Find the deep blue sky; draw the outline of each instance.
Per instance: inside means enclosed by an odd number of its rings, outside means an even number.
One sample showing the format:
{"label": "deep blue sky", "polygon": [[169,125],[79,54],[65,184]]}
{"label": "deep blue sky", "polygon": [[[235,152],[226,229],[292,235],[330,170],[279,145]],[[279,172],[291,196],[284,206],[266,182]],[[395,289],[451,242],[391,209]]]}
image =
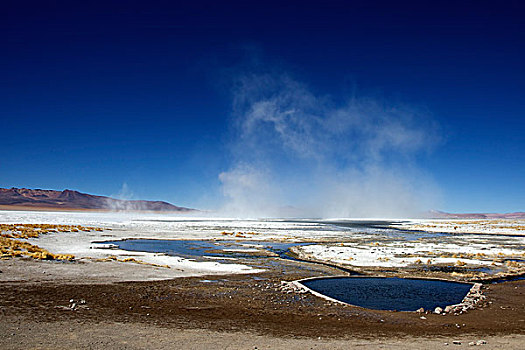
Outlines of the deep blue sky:
{"label": "deep blue sky", "polygon": [[178,205],[203,207],[220,199],[219,173],[227,169],[232,161],[228,147],[231,136],[231,76],[254,60],[287,72],[319,94],[336,98],[351,94],[380,97],[425,109],[439,125],[442,141],[432,152],[419,155],[418,166],[433,177],[443,196],[441,211],[525,211],[525,6],[521,1],[316,1],[188,1],[124,1],[78,2],[12,1],[4,4],[0,21],[1,41],[0,129],[2,141],[0,151],[0,187],[20,187],[58,189],[68,188],[101,195],[115,195],[125,182],[136,198],[166,200]]}

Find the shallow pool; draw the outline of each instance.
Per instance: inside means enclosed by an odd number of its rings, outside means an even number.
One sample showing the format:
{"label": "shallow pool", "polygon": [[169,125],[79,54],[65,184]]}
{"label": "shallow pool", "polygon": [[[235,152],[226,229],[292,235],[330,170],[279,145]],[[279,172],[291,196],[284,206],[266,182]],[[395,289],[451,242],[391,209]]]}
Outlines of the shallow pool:
{"label": "shallow pool", "polygon": [[[104,244],[112,244],[123,250],[160,253],[164,253],[170,255],[197,258],[205,256],[216,257],[252,258],[261,257],[250,253],[249,249],[261,249],[269,251],[276,254],[282,258],[291,258],[286,254],[291,246],[304,245],[308,243],[290,243],[263,241],[253,241],[245,240],[241,241],[227,240],[216,241],[208,240],[169,240],[147,239],[128,239],[130,240],[110,241],[105,241]],[[244,249],[247,253],[242,253]]]}
{"label": "shallow pool", "polygon": [[472,286],[471,284],[436,280],[392,278],[364,277],[342,277],[340,278],[325,278],[302,281],[303,285],[319,293],[340,301],[370,309],[384,310],[415,311],[422,307],[426,310],[432,310],[438,306],[443,308],[448,305],[460,303]]}

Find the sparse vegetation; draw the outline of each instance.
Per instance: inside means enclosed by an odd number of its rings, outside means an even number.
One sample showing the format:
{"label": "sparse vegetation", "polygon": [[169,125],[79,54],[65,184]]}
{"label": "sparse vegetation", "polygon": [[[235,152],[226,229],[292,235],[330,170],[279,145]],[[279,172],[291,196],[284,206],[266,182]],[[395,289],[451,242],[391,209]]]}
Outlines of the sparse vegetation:
{"label": "sparse vegetation", "polygon": [[169,265],[163,265],[145,262],[145,261],[134,259],[136,258],[126,258],[120,259],[115,256],[109,256],[109,257],[98,259],[93,259],[94,261],[99,262],[106,262],[110,261],[123,262],[127,263],[127,262],[139,264],[152,266],[156,267],[171,268]]}
{"label": "sparse vegetation", "polygon": [[234,236],[238,238],[247,238],[247,235],[257,235],[260,233],[254,232],[230,232],[224,231],[220,233],[223,235]]}
{"label": "sparse vegetation", "polygon": [[86,227],[78,225],[65,225],[43,224],[0,224],[0,259],[9,259],[15,257],[28,257],[40,260],[54,260],[71,261],[75,259],[74,255],[66,254],[55,254],[28,242],[19,239],[37,238],[41,235],[58,233],[73,232],[78,232],[101,231],[104,229],[93,227]]}

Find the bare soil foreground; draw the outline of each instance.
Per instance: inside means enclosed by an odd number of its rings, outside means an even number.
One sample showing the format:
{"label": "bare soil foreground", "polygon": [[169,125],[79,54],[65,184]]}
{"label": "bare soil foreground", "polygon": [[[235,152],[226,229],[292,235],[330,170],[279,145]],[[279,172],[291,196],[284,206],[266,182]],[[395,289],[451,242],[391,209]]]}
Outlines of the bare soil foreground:
{"label": "bare soil foreground", "polygon": [[525,342],[525,280],[485,285],[486,304],[482,307],[457,316],[370,310],[332,303],[309,294],[286,293],[282,290],[280,281],[341,273],[329,267],[290,261],[283,262],[277,269],[257,274],[190,277],[145,282],[83,281],[81,277],[39,279],[61,263],[12,259],[0,262],[2,281],[0,285],[0,347],[7,349],[103,349],[127,349],[140,348],[163,349],[287,349],[398,348],[408,349],[466,347],[471,343],[486,348],[522,349]]}

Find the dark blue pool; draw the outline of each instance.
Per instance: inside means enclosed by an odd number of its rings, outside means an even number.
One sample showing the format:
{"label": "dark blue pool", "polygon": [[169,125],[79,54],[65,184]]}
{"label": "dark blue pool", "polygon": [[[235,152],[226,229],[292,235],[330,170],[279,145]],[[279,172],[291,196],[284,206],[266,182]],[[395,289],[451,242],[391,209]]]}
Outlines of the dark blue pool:
{"label": "dark blue pool", "polygon": [[383,310],[415,311],[422,307],[426,310],[432,310],[438,306],[443,308],[448,305],[460,303],[472,286],[472,284],[435,280],[365,277],[343,277],[339,278],[327,278],[308,280],[301,283],[314,291],[340,301],[370,309]]}

